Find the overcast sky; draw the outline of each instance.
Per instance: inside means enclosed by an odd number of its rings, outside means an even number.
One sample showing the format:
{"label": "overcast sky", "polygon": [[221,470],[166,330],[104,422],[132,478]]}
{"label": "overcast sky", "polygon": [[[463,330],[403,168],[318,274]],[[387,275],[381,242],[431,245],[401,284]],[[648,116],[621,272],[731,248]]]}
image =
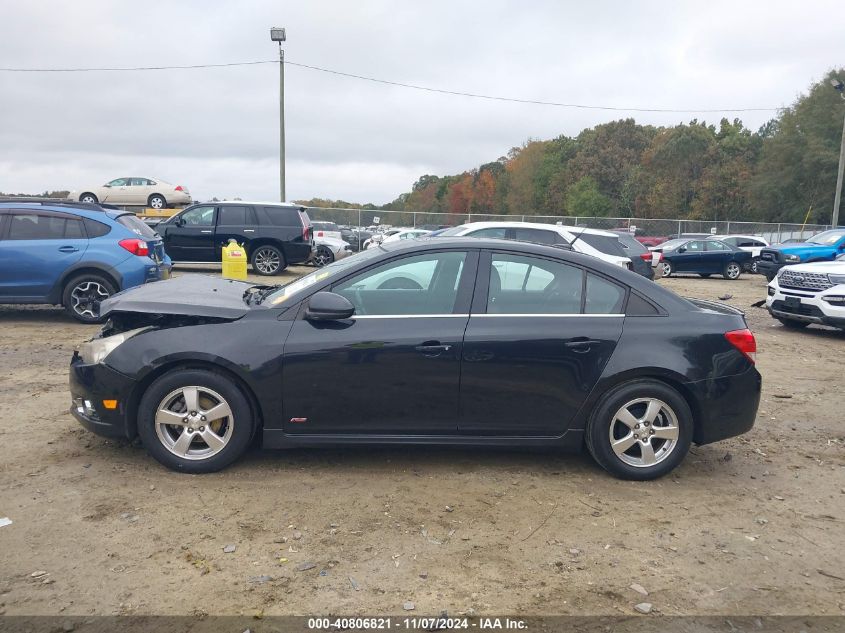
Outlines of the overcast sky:
{"label": "overcast sky", "polygon": [[[242,0],[238,2],[81,0],[66,2],[0,0],[0,67],[66,67],[180,65],[275,59],[279,53],[269,38],[269,26],[287,27],[286,60],[350,73],[444,89],[539,100],[623,107],[694,109],[785,106],[832,67],[845,63],[841,2],[578,2],[430,1],[423,2]],[[82,188],[127,175],[156,177],[189,187],[196,199],[239,196],[246,199],[278,199],[278,66],[268,64],[227,68],[138,72],[0,73],[0,191],[19,192]],[[286,65],[287,198],[323,197],[384,204],[408,189],[422,173],[454,174],[498,158],[530,137],[545,139],[629,115],[642,123],[669,125],[695,118],[718,122],[720,114],[627,113],[508,103],[430,93],[347,78]],[[768,112],[734,113],[755,129],[775,114]]]}

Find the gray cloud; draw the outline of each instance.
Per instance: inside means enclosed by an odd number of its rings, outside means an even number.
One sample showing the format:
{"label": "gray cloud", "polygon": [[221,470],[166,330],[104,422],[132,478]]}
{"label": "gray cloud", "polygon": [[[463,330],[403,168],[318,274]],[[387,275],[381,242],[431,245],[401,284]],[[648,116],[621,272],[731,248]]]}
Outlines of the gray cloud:
{"label": "gray cloud", "polygon": [[[211,63],[275,58],[277,50],[267,36],[270,25],[288,27],[288,60],[392,80],[465,91],[533,99],[635,107],[702,109],[730,106],[783,106],[832,66],[841,64],[836,2],[772,3],[710,2],[705,10],[675,2],[455,2],[397,3],[385,1],[296,3],[265,0],[237,3],[167,2],[128,3],[90,0],[84,3],[48,2],[6,5],[0,25],[0,60],[8,67],[124,66]],[[278,120],[276,65],[132,73],[0,74],[0,191],[28,191],[77,187],[129,174],[156,176],[188,185],[197,197],[232,196],[272,199],[277,192]],[[529,137],[548,138],[628,115],[623,112],[577,110],[486,101],[423,92],[371,83],[287,66],[288,195],[292,198],[319,196],[386,203],[424,173],[454,173],[497,158]],[[721,114],[635,114],[639,122],[669,125],[694,118],[717,122]],[[771,113],[737,114],[753,128],[771,117]]]}

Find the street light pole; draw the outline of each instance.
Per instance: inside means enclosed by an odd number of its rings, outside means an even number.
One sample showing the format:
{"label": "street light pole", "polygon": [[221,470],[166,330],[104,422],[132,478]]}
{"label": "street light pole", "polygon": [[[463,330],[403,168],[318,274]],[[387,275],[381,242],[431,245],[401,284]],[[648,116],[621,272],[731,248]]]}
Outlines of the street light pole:
{"label": "street light pole", "polygon": [[279,102],[280,152],[280,164],[279,168],[280,186],[280,198],[281,202],[286,202],[285,156],[285,133],[284,110],[284,51],[281,44],[286,40],[286,34],[284,28],[275,27],[271,29],[271,40],[279,43],[279,89],[280,98]]}
{"label": "street light pole", "polygon": [[[835,197],[832,218],[832,228],[836,228],[839,223],[839,215],[843,182],[843,172],[845,172],[845,119],[843,119],[843,129],[841,141]],[[832,79],[831,83],[836,90],[840,92],[840,96],[845,101],[845,84],[841,81],[837,79]]]}

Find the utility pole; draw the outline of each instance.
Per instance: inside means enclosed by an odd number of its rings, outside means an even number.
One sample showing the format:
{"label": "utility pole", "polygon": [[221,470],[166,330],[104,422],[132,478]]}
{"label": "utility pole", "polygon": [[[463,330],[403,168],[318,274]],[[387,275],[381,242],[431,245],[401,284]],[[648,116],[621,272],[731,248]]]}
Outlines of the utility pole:
{"label": "utility pole", "polygon": [[280,201],[285,203],[286,197],[285,166],[285,133],[284,110],[284,52],[282,45],[286,38],[285,28],[272,27],[271,30],[271,40],[279,43],[279,88],[280,92],[279,109],[279,121],[280,133],[279,137],[280,147],[280,164],[279,168],[280,186]]}
{"label": "utility pole", "polygon": [[[843,182],[843,172],[845,172],[845,119],[843,119],[843,129],[841,141],[835,197],[831,223],[833,229],[839,225],[839,215]],[[845,101],[845,85],[840,79],[831,79],[831,83],[836,90],[840,92],[840,97]]]}

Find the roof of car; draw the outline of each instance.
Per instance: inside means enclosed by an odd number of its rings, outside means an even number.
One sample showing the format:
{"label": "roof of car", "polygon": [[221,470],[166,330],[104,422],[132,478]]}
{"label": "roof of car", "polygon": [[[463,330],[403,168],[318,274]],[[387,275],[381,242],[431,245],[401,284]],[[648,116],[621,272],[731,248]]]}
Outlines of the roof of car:
{"label": "roof of car", "polygon": [[271,206],[293,208],[301,210],[305,210],[306,206],[292,203],[275,201],[262,201],[240,200],[219,200],[217,201],[194,202],[191,206],[208,205],[252,205]]}
{"label": "roof of car", "polygon": [[114,218],[131,212],[108,204],[84,203],[69,201],[64,201],[28,199],[23,199],[19,201],[11,200],[0,200],[0,210],[19,209],[45,210],[59,213],[80,212],[87,217],[95,218],[99,215],[105,214],[109,217]]}

